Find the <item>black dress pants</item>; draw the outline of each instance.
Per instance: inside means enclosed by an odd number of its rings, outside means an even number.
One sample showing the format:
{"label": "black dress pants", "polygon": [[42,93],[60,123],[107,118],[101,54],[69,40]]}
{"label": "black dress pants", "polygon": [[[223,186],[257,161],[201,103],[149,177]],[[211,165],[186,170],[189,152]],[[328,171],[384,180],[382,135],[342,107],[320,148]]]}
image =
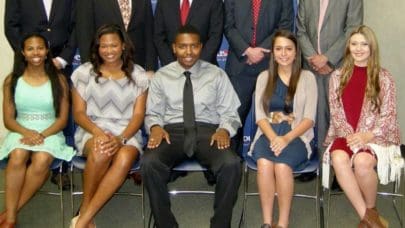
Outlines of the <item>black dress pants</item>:
{"label": "black dress pants", "polygon": [[[165,130],[169,133],[171,144],[167,144],[164,140],[158,148],[152,149],[147,149],[142,157],[141,170],[144,183],[149,195],[150,205],[156,224],[158,228],[167,228],[178,227],[176,220],[170,208],[171,207],[167,184],[170,178],[171,169],[183,161],[188,158],[183,149],[184,133],[183,124],[172,124],[165,126]],[[209,169],[215,175],[217,184],[215,188],[214,215],[211,219],[211,227],[220,228],[230,227],[232,216],[233,207],[236,201],[241,180],[241,160],[231,149],[218,149],[216,145],[210,146],[211,137],[217,129],[217,125],[201,123],[197,123],[197,149],[193,155],[201,164]]]}

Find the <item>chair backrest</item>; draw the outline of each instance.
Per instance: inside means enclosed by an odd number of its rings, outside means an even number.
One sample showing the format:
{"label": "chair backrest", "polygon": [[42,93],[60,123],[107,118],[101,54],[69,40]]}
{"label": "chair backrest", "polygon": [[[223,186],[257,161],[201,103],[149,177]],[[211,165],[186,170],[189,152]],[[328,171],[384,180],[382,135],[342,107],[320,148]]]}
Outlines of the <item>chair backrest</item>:
{"label": "chair backrest", "polygon": [[242,158],[246,159],[247,154],[253,141],[254,137],[258,127],[255,121],[255,95],[253,92],[252,99],[252,104],[249,112],[245,120],[245,123],[243,129],[243,139]]}

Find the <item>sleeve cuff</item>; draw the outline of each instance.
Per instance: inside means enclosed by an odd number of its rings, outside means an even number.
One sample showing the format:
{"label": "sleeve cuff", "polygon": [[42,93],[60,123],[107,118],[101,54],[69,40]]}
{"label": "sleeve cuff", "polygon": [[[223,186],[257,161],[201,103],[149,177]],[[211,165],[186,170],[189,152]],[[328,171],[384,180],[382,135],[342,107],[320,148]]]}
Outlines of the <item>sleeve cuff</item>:
{"label": "sleeve cuff", "polygon": [[231,138],[232,137],[236,135],[236,133],[237,129],[241,126],[239,122],[233,121],[235,122],[229,123],[223,123],[218,126],[218,129],[222,128],[226,130],[227,130]]}
{"label": "sleeve cuff", "polygon": [[67,61],[66,61],[62,58],[58,56],[57,58],[56,56],[56,60],[62,65],[62,69],[64,69],[67,65]]}

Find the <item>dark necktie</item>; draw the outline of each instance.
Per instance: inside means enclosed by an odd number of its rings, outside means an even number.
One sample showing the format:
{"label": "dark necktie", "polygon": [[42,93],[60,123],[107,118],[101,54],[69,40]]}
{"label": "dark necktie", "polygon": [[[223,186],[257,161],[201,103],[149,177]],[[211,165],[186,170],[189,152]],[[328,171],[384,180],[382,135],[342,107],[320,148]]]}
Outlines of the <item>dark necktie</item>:
{"label": "dark necktie", "polygon": [[256,42],[257,26],[258,21],[259,17],[259,13],[261,4],[261,0],[252,0],[252,16],[253,28],[253,32],[252,37],[251,44],[254,48],[256,46]]}
{"label": "dark necktie", "polygon": [[180,10],[181,22],[182,25],[185,25],[186,23],[186,22],[189,12],[190,7],[189,0],[183,0]]}
{"label": "dark necktie", "polygon": [[189,71],[185,71],[183,74],[185,75],[186,79],[184,87],[183,96],[183,108],[184,130],[184,150],[187,155],[187,156],[191,157],[194,153],[196,146],[196,133],[195,112],[194,107],[193,90],[192,83],[190,77],[191,73]]}

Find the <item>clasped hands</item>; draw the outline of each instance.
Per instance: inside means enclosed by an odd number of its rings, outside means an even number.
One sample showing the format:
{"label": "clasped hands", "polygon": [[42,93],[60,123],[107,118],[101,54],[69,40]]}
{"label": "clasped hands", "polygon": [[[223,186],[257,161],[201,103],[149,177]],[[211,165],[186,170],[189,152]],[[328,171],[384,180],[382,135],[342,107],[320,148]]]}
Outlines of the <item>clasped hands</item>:
{"label": "clasped hands", "polygon": [[270,147],[273,152],[274,152],[275,156],[279,156],[282,152],[283,149],[289,144],[291,140],[286,136],[285,135],[283,136],[277,136],[270,140]]}
{"label": "clasped hands", "polygon": [[[166,140],[167,144],[171,144],[170,139],[169,133],[163,128],[157,125],[152,127],[147,146],[149,149],[153,149],[158,147],[161,144],[162,140]],[[230,145],[230,137],[228,131],[222,128],[219,128],[211,137],[210,146],[213,146],[216,141],[218,149],[225,149],[229,147]]]}
{"label": "clasped hands", "polygon": [[255,64],[259,63],[264,57],[266,53],[267,54],[271,52],[269,49],[267,49],[260,47],[248,47],[244,53],[247,58],[246,63],[249,65]]}
{"label": "clasped hands", "polygon": [[116,136],[109,132],[103,132],[103,134],[99,134],[94,136],[93,147],[95,151],[100,153],[102,154],[106,154],[107,156],[111,156],[115,154],[122,146],[122,144],[118,136]]}
{"label": "clasped hands", "polygon": [[359,132],[350,135],[346,137],[347,144],[350,149],[354,151],[358,150],[362,148],[374,138],[374,137],[373,133],[369,132]]}
{"label": "clasped hands", "polygon": [[327,63],[328,63],[328,59],[325,55],[319,54],[315,55],[314,55],[308,58],[308,60],[313,70],[322,75],[326,75],[330,74],[333,70]]}
{"label": "clasped hands", "polygon": [[43,144],[44,140],[45,140],[45,136],[39,132],[38,132],[34,130],[28,130],[23,136],[20,140],[21,143],[26,145],[33,146]]}

